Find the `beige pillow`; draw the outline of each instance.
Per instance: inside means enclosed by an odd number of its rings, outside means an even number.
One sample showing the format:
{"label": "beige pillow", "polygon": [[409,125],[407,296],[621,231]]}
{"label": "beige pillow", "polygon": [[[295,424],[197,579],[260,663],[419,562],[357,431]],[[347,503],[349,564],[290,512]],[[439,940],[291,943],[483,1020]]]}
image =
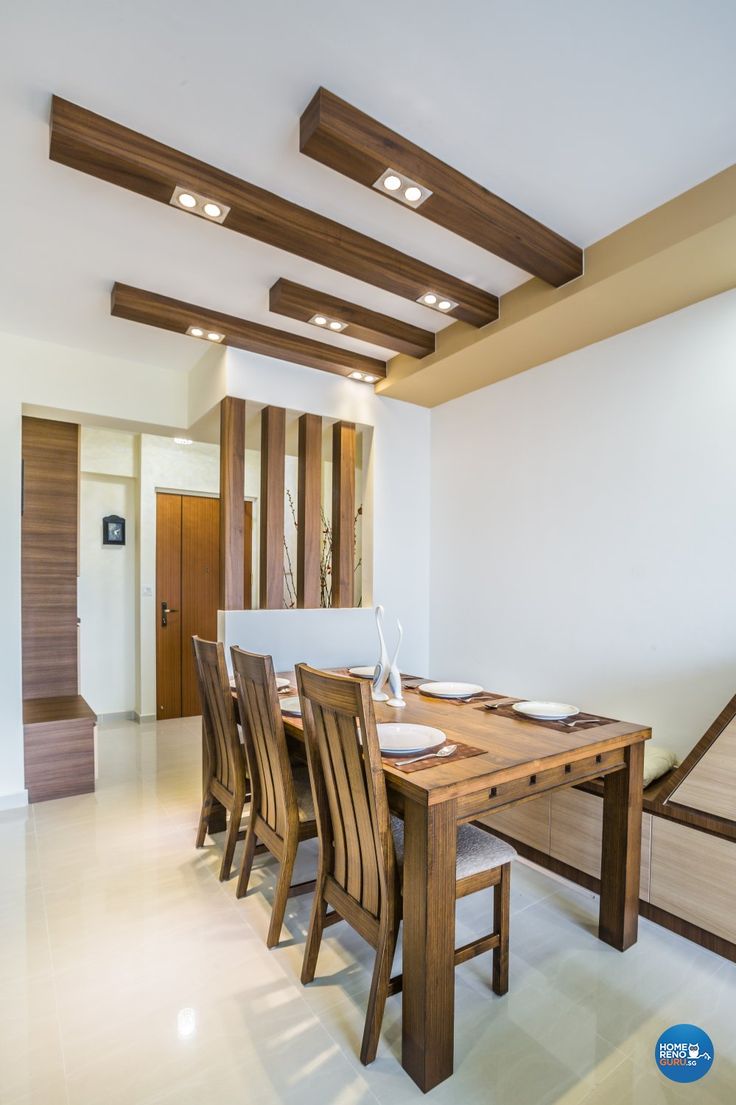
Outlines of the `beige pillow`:
{"label": "beige pillow", "polygon": [[644,759],[643,784],[645,788],[672,768],[677,765],[677,755],[671,750],[655,744],[650,741],[645,744]]}

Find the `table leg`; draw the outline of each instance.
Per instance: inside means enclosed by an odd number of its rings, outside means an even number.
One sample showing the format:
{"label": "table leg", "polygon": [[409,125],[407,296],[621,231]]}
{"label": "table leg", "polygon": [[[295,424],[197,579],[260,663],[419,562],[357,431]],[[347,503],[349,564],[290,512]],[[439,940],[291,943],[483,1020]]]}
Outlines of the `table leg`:
{"label": "table leg", "polygon": [[454,1041],[454,959],[456,855],[457,834],[456,803],[452,800],[427,807],[407,800],[404,809],[405,830],[403,892],[403,931],[402,1065],[423,1092],[427,1092],[452,1074]]}
{"label": "table leg", "polygon": [[619,950],[624,951],[637,941],[640,872],[644,742],[638,742],[627,747],[625,754],[626,767],[605,777],[604,789],[599,938]]}

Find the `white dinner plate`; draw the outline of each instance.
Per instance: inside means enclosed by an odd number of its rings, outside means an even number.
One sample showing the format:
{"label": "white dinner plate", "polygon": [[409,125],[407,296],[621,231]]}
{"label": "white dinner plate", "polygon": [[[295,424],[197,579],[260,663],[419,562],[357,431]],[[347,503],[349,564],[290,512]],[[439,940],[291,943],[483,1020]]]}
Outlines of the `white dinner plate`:
{"label": "white dinner plate", "polygon": [[350,667],[347,671],[352,675],[361,678],[372,679],[375,672],[375,665],[371,666],[360,666]]}
{"label": "white dinner plate", "polygon": [[[282,690],[287,688],[291,685],[289,680],[285,678],[281,677],[276,677],[276,682],[277,690],[281,691]],[[235,688],[235,678],[231,677],[230,681],[230,685]]]}
{"label": "white dinner plate", "polygon": [[285,696],[280,701],[280,705],[282,713],[289,716],[301,717],[301,706],[299,696]]}
{"label": "white dinner plate", "polygon": [[420,685],[418,689],[420,693],[435,697],[446,698],[461,698],[476,694],[483,693],[483,687],[474,683],[456,682],[428,682]]}
{"label": "white dinner plate", "polygon": [[512,708],[518,713],[539,720],[563,720],[576,715],[580,712],[579,709],[569,704],[545,701],[528,701],[515,703]]}
{"label": "white dinner plate", "polygon": [[380,749],[385,754],[398,754],[419,753],[439,746],[445,741],[446,737],[445,733],[433,727],[418,724],[406,723],[379,723],[377,727]]}

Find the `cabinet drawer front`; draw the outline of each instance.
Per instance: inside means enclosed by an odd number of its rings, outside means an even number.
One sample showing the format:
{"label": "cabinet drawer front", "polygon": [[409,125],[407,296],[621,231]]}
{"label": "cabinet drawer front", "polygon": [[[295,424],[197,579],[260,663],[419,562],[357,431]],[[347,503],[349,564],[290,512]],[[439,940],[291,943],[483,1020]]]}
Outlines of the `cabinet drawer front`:
{"label": "cabinet drawer front", "polygon": [[[555,792],[551,797],[550,836],[550,853],[553,857],[594,877],[600,878],[601,858],[603,801],[600,797],[572,788],[567,788]],[[640,898],[645,901],[649,900],[651,836],[652,815],[644,813],[642,817],[641,865],[640,872]]]}
{"label": "cabinet drawer front", "polygon": [[654,818],[652,841],[651,903],[706,930],[736,943],[736,843],[660,818]]}
{"label": "cabinet drawer front", "polygon": [[549,852],[550,834],[550,796],[545,794],[535,799],[509,809],[487,814],[480,817],[478,821],[487,826],[493,831],[497,830],[546,854]]}

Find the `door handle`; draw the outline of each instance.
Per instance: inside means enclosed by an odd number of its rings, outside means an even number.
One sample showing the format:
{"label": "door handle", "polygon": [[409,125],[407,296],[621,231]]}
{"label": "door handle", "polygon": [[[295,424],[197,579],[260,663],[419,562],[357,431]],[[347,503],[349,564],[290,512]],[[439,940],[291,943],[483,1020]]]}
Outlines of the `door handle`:
{"label": "door handle", "polygon": [[168,615],[179,612],[178,609],[169,608],[167,601],[163,600],[161,603],[161,626],[166,627],[168,623]]}

